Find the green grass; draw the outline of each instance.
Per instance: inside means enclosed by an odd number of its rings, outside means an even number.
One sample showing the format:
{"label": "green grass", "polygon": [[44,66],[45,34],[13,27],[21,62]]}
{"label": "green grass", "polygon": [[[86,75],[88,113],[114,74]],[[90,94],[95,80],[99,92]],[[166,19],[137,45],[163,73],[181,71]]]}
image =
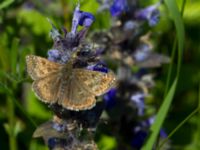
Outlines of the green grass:
{"label": "green grass", "polygon": [[[44,11],[39,11],[41,7],[37,10],[26,10],[21,7],[17,7],[22,3],[12,0],[6,0],[0,3],[0,26],[3,25],[3,32],[0,31],[0,118],[0,124],[2,128],[0,131],[0,149],[6,149],[15,150],[20,149],[21,143],[25,147],[31,150],[37,149],[41,150],[45,149],[44,144],[40,141],[32,140],[32,134],[37,125],[50,119],[53,114],[47,107],[37,100],[31,90],[30,86],[32,82],[26,73],[25,58],[26,54],[34,54],[42,56],[46,56],[46,52],[52,45],[48,34],[50,30],[50,24],[46,21],[46,17],[52,18],[58,24],[65,24],[70,25],[70,22],[62,19],[63,15],[71,19],[71,12],[66,13],[59,9],[65,6],[60,7],[60,3],[56,2],[58,7],[55,12],[55,7],[49,8],[47,15]],[[156,115],[156,119],[151,128],[151,132],[142,150],[150,150],[154,147],[156,149],[162,149],[169,140],[173,140],[173,144],[178,142],[175,136],[180,129],[187,130],[183,125],[187,124],[191,125],[194,131],[188,135],[188,145],[177,145],[184,150],[190,149],[199,150],[200,130],[200,115],[199,111],[200,107],[200,91],[196,93],[197,85],[196,81],[200,81],[200,71],[194,69],[194,72],[187,72],[185,79],[190,83],[190,87],[181,79],[182,73],[181,68],[186,68],[182,63],[183,56],[187,57],[184,63],[189,63],[188,67],[193,69],[193,65],[198,69],[200,64],[198,63],[200,56],[200,48],[199,43],[193,43],[192,38],[199,42],[194,35],[200,32],[194,33],[193,37],[189,37],[190,26],[184,29],[184,21],[189,24],[200,26],[199,20],[195,22],[199,17],[199,12],[191,8],[199,8],[200,2],[192,3],[192,7],[189,7],[189,1],[183,0],[177,1],[181,7],[178,8],[175,0],[164,0],[165,4],[171,20],[168,20],[168,13],[164,18],[166,22],[173,21],[173,27],[165,30],[170,32],[170,35],[174,42],[168,47],[171,54],[171,62],[163,79],[167,78],[165,89],[161,89],[163,93],[163,100]],[[105,132],[99,140],[99,145],[105,150],[111,150],[115,149],[117,144],[116,139],[112,134],[104,136]],[[109,27],[110,22],[106,21],[111,17],[106,11],[103,15],[97,14],[96,22],[92,28],[96,30]],[[163,126],[169,132],[168,136],[162,143],[157,142],[160,130]],[[176,98],[190,92],[199,94],[199,100],[192,101],[190,96],[189,99]],[[97,7],[96,2],[93,8],[93,0],[88,3],[84,2],[82,8],[95,13]],[[174,118],[172,127],[168,126],[170,113],[173,112]],[[183,114],[184,118],[179,119],[177,113]],[[189,89],[181,90],[180,84]],[[157,103],[157,96],[156,94],[153,103]],[[180,108],[174,108],[174,106],[180,106]],[[184,7],[188,5],[189,9]],[[159,81],[164,84],[165,81]],[[161,26],[159,30],[163,28]],[[166,38],[162,36],[160,38]],[[189,49],[195,49],[193,51]],[[196,105],[198,101],[198,106]]]}
{"label": "green grass", "polygon": [[[170,107],[176,90],[178,79],[179,81],[179,76],[181,69],[182,56],[184,48],[184,27],[180,11],[179,12],[178,7],[175,0],[165,0],[165,3],[167,7],[172,19],[174,22],[177,34],[176,38],[175,37],[174,42],[175,40],[173,48],[171,64],[170,66],[168,78],[167,83],[167,87],[166,87],[168,92],[167,93],[160,108],[159,109],[158,113],[156,114],[156,118],[154,123],[153,124],[150,129],[150,135],[146,143],[143,147],[142,150],[149,150],[154,148],[152,147],[154,147],[160,131],[162,127],[163,122],[164,122]],[[178,41],[178,58],[177,73],[175,79],[173,79],[173,83],[168,91],[168,87],[170,82],[171,77],[172,63],[174,59],[176,47],[176,40]]]}

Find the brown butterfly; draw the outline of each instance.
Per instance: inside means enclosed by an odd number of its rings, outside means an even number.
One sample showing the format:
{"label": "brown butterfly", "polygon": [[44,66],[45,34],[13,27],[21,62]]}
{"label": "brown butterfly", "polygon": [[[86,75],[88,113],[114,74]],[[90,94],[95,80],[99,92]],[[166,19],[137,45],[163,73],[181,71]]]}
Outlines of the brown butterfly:
{"label": "brown butterfly", "polygon": [[96,102],[95,96],[99,96],[105,93],[114,85],[115,81],[115,75],[111,72],[105,73],[101,72],[88,70],[84,69],[72,68],[72,61],[70,61],[66,64],[61,64],[50,61],[44,58],[32,55],[28,55],[26,58],[27,69],[28,73],[34,81],[32,85],[33,90],[39,99],[44,102],[51,104],[57,103],[67,109],[72,110],[77,110],[75,111],[90,109],[95,106]]}

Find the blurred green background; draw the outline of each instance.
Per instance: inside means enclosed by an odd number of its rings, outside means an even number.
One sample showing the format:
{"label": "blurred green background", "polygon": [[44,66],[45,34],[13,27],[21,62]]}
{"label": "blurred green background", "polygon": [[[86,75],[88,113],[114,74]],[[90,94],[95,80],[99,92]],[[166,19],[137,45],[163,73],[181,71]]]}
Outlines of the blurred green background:
{"label": "blurred green background", "polygon": [[[64,26],[70,31],[72,15],[76,2],[71,0],[27,0],[4,0],[0,2],[0,150],[20,150],[24,149],[35,150],[45,149],[42,139],[32,139],[32,134],[38,125],[52,118],[53,113],[42,103],[37,100],[34,94],[31,90],[31,81],[26,72],[25,63],[25,56],[28,54],[34,54],[45,57],[47,56],[47,52],[52,46],[52,41],[49,34],[51,27],[46,18],[52,19],[55,25],[59,28]],[[200,91],[200,27],[200,0],[186,0],[185,8],[183,16],[186,36],[184,43],[185,48],[183,55],[183,62],[180,74],[180,78],[173,102],[163,126],[168,135],[182,121],[199,105]],[[185,123],[170,139],[171,149],[184,150],[200,150],[200,114],[196,114]],[[175,36],[175,30],[166,7],[162,5],[161,10],[161,22],[152,30],[157,34],[153,40],[156,46],[157,51],[170,55],[171,53]],[[98,4],[95,0],[81,1],[81,9],[85,11],[91,12],[95,15],[96,20],[89,32],[90,33],[95,31],[109,28],[111,19],[109,12],[97,13]],[[162,103],[168,69],[168,64],[161,68],[153,70],[159,72],[155,79],[156,83],[156,87],[152,91],[154,96],[151,103],[158,106]],[[101,139],[97,142],[102,150],[110,150],[115,149],[116,143],[115,138],[102,133]],[[155,0],[141,0],[141,4],[147,5],[156,2]],[[177,0],[180,9],[183,0]],[[176,60],[175,60],[173,65],[176,69]],[[176,70],[172,71],[175,75]]]}

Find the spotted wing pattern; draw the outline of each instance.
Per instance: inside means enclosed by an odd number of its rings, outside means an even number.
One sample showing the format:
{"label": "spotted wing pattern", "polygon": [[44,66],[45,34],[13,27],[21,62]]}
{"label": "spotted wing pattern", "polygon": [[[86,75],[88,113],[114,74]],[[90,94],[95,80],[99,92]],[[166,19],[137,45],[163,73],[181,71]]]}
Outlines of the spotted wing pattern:
{"label": "spotted wing pattern", "polygon": [[39,79],[44,77],[52,73],[57,72],[58,72],[61,65],[57,63],[53,62],[50,61],[44,58],[37,56],[31,55],[30,55],[26,56],[27,71],[29,75],[30,75],[33,80]]}
{"label": "spotted wing pattern", "polygon": [[59,95],[59,96],[58,104],[62,105],[65,108],[72,110],[76,110],[76,111],[89,109],[95,106],[96,102],[95,95],[94,95],[85,89],[81,83],[76,80],[75,76],[71,75],[71,76],[68,80],[64,80],[67,82],[63,82],[63,83],[60,88]]}
{"label": "spotted wing pattern", "polygon": [[60,78],[58,73],[52,73],[52,74],[45,76],[47,77],[41,78],[33,82],[32,87],[32,88],[34,92],[41,101],[52,104],[52,103],[56,103],[58,99],[58,95],[59,89],[61,82],[61,78]]}
{"label": "spotted wing pattern", "polygon": [[114,74],[110,71],[111,72],[106,73],[95,71],[88,70],[84,69],[74,69],[73,71],[74,75],[79,83],[82,85],[83,89],[88,89],[86,90],[95,95],[95,96],[99,96],[107,92],[115,83],[115,78]]}

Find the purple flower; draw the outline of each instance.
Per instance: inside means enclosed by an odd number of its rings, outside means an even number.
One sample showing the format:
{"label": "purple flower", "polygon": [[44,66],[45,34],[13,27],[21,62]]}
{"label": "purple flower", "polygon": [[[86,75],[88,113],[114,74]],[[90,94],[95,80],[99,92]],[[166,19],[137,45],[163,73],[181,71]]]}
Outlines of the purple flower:
{"label": "purple flower", "polygon": [[143,93],[137,93],[131,96],[131,101],[135,104],[133,105],[137,108],[138,112],[139,117],[140,116],[144,115],[144,110],[145,106],[144,102],[145,94]]}
{"label": "purple flower", "polygon": [[151,47],[150,46],[146,44],[143,44],[138,47],[140,48],[137,48],[135,52],[133,57],[134,57],[135,60],[139,62],[142,61],[143,61],[148,58],[149,54],[151,51]]}
{"label": "purple flower", "polygon": [[153,26],[157,25],[160,19],[160,11],[158,10],[156,10],[152,12],[151,16],[148,20],[149,26],[153,27]]}
{"label": "purple flower", "polygon": [[34,3],[33,3],[29,1],[30,2],[26,2],[23,4],[23,8],[28,9],[29,10],[30,8],[30,10],[35,8],[35,7]]}
{"label": "purple flower", "polygon": [[49,50],[47,54],[48,56],[48,60],[55,62],[57,62],[61,59],[61,55],[62,56],[60,51],[56,49],[53,49]]}
{"label": "purple flower", "polygon": [[87,66],[87,69],[91,70],[96,71],[107,73],[108,73],[108,69],[104,63],[100,62],[94,65]]}
{"label": "purple flower", "polygon": [[74,36],[76,33],[76,32],[78,25],[83,26],[87,28],[91,26],[95,19],[95,18],[91,13],[87,12],[80,11],[80,4],[78,4],[75,9],[72,22],[72,27],[71,32]]}
{"label": "purple flower", "polygon": [[136,126],[134,128],[132,141],[131,139],[131,145],[132,147],[137,149],[139,150],[142,146],[143,145],[145,140],[149,133],[149,129],[151,125],[152,125],[154,121],[154,117],[150,117],[150,118],[141,122]]}
{"label": "purple flower", "polygon": [[128,7],[127,1],[125,0],[114,0],[114,1],[110,8],[110,12],[112,16],[118,16],[122,14],[122,12],[126,11]]}
{"label": "purple flower", "polygon": [[[78,4],[75,9],[73,16],[72,23],[72,27],[71,32],[68,32],[64,29],[63,28],[64,36],[62,36],[50,20],[48,19],[52,26],[52,28],[50,34],[54,42],[54,44],[53,49],[48,51],[48,59],[51,61],[57,62],[58,63],[65,64],[70,58],[73,52],[77,50],[77,48],[82,40],[84,39],[88,29],[91,25],[95,19],[93,15],[91,13],[80,11],[80,4]],[[78,32],[77,33],[77,29],[79,25],[82,26],[84,26],[84,28]]]}
{"label": "purple flower", "polygon": [[62,147],[63,148],[67,147],[68,145],[72,144],[73,140],[74,139],[68,139],[62,138],[64,139],[60,138],[52,137],[53,138],[49,138],[48,141],[48,146],[51,150]]}
{"label": "purple flower", "polygon": [[65,64],[70,58],[70,52],[66,51],[67,52],[64,52],[60,50],[54,49],[50,49],[47,54],[48,56],[48,60],[62,64]]}
{"label": "purple flower", "polygon": [[75,9],[73,16],[72,23],[71,33],[75,35],[76,33],[76,31],[78,27],[80,18],[81,18],[80,8],[80,4],[78,4]]}
{"label": "purple flower", "polygon": [[114,88],[112,89],[108,92],[106,92],[108,93],[104,95],[104,99],[103,97],[107,110],[108,109],[112,108],[115,104],[116,102],[116,98],[117,90]]}
{"label": "purple flower", "polygon": [[137,29],[139,25],[138,25],[137,21],[136,21],[128,20],[130,21],[126,21],[123,27],[124,32],[125,31],[128,31],[132,30]]}
{"label": "purple flower", "polygon": [[[135,149],[140,149],[142,146],[144,142],[146,137],[147,137],[149,133],[149,129],[152,124],[153,124],[155,120],[155,116],[151,116],[151,117],[146,120],[145,120],[141,122],[136,126],[134,128],[133,133],[133,137],[131,143],[132,147],[137,148]],[[160,132],[160,137],[162,138],[166,138],[167,136],[166,131],[165,133],[164,129],[161,129]]]}
{"label": "purple flower", "polygon": [[95,18],[92,14],[88,12],[84,12],[80,11],[82,13],[81,17],[79,21],[79,25],[81,26],[88,27],[86,28],[90,27],[95,20]]}
{"label": "purple flower", "polygon": [[141,148],[144,143],[146,136],[147,138],[148,133],[145,131],[141,130],[135,134],[131,141],[131,146],[135,149],[139,149],[137,150],[141,149]]}
{"label": "purple flower", "polygon": [[167,134],[164,129],[161,129],[160,132],[160,137],[163,138],[167,138],[168,135]]}
{"label": "purple flower", "polygon": [[54,124],[53,122],[52,128],[59,132],[61,132],[65,131],[66,127],[66,125],[64,124],[60,124],[55,122]]}
{"label": "purple flower", "polygon": [[160,2],[159,2],[155,4],[147,7],[136,12],[135,15],[136,19],[143,20],[149,21],[148,22],[149,26],[155,26],[159,21],[160,15],[160,11],[158,9],[159,5],[160,7]]}

